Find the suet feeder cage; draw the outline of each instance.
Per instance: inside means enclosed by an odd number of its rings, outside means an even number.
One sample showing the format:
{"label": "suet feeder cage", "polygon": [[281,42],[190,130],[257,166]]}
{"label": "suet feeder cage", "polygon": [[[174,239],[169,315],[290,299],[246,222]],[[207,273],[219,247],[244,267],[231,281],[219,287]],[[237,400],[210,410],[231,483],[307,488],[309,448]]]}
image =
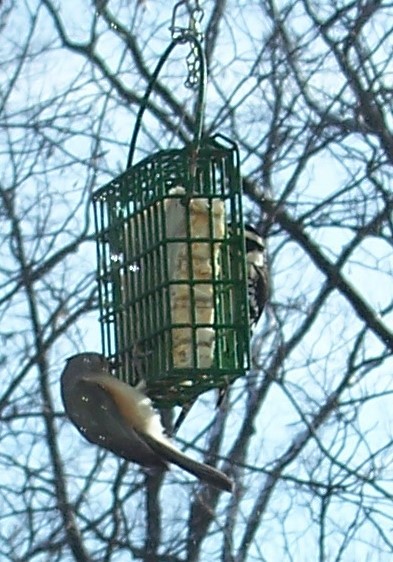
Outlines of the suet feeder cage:
{"label": "suet feeder cage", "polygon": [[197,119],[193,140],[180,149],[162,150],[131,166],[141,119],[161,67],[178,41],[173,41],[160,60],[147,90],[137,118],[126,171],[93,194],[96,230],[100,318],[104,354],[112,361],[115,376],[133,385],[143,379],[149,395],[158,406],[167,407],[184,404],[209,389],[223,387],[244,373],[249,367],[249,338],[247,292],[242,214],[242,196],[238,151],[235,144],[221,135],[206,138],[201,135],[206,84],[203,51],[197,39],[190,35],[189,39],[196,45],[201,61]]}

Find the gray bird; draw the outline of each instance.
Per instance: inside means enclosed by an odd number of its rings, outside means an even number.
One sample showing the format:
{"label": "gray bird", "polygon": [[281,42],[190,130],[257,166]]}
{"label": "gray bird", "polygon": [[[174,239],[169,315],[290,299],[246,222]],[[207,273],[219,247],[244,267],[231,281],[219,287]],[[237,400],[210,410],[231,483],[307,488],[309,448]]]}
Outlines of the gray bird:
{"label": "gray bird", "polygon": [[65,410],[69,418],[79,431],[88,441],[111,451],[118,456],[145,467],[165,470],[169,468],[168,463],[173,463],[211,485],[232,493],[234,484],[224,473],[208,465],[195,461],[176,448],[165,434],[158,414],[154,409],[151,401],[143,392],[140,386],[133,387],[119,380],[110,374],[110,366],[105,357],[97,353],[82,353],[69,358],[61,377],[61,394]]}

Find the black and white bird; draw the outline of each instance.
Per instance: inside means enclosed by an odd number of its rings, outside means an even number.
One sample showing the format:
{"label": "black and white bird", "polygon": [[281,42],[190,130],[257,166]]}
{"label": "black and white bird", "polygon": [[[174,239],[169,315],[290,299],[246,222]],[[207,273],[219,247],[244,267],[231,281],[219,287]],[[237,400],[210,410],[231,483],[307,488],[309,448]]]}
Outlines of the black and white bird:
{"label": "black and white bird", "polygon": [[[269,275],[267,259],[266,245],[263,238],[254,227],[246,223],[244,229],[247,282],[247,291],[249,311],[249,324],[250,336],[251,338],[258,322],[261,317],[269,296]],[[221,405],[227,394],[227,388],[220,388],[217,403],[217,408]]]}
{"label": "black and white bird", "polygon": [[267,260],[267,255],[265,241],[253,226],[246,224],[244,228],[247,275],[247,283],[249,310],[250,334],[252,335],[265,307],[269,294],[269,278]]}
{"label": "black and white bird", "polygon": [[[252,336],[256,326],[262,314],[268,299],[269,293],[269,278],[266,247],[264,239],[253,226],[245,223],[244,230],[247,278],[247,287],[249,311],[249,318],[250,336]],[[184,405],[173,427],[173,432],[175,435],[192,406],[194,401]],[[221,405],[227,393],[227,388],[220,388],[217,402],[217,408]],[[228,230],[230,233],[230,226]]]}

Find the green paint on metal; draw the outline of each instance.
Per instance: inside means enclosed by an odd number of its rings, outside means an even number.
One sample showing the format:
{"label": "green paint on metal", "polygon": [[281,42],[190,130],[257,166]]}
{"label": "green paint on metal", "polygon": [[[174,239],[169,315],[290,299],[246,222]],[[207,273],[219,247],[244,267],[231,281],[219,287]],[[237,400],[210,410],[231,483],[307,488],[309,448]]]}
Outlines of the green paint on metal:
{"label": "green paint on metal", "polygon": [[[144,378],[149,393],[160,406],[170,406],[184,403],[210,388],[223,386],[245,373],[249,366],[249,344],[247,290],[242,219],[242,196],[237,148],[231,141],[218,135],[212,138],[202,139],[197,153],[193,143],[182,149],[161,151],[143,160],[97,191],[93,197],[97,238],[97,248],[100,315],[104,354],[115,362],[115,375],[133,385]],[[217,200],[223,201],[225,209],[225,232],[222,238],[191,236],[189,216],[187,220],[187,232],[182,240],[187,246],[190,258],[196,244],[206,243],[211,246],[212,276],[208,281],[212,288],[213,322],[208,325],[197,322],[194,299],[199,287],[208,283],[193,278],[192,259],[188,259],[189,272],[187,279],[177,280],[171,279],[168,269],[168,252],[178,240],[166,238],[167,229],[165,207],[171,198],[170,190],[179,186],[184,187],[188,198],[208,200],[211,211]],[[191,317],[187,323],[173,323],[171,305],[171,294],[176,284],[189,289]],[[176,329],[189,329],[192,344],[188,367],[179,368],[173,361],[173,335]],[[214,336],[211,366],[206,367],[198,365],[197,343],[199,331],[208,328]],[[213,215],[209,214],[209,232],[213,233]],[[232,225],[229,237],[228,223]]]}

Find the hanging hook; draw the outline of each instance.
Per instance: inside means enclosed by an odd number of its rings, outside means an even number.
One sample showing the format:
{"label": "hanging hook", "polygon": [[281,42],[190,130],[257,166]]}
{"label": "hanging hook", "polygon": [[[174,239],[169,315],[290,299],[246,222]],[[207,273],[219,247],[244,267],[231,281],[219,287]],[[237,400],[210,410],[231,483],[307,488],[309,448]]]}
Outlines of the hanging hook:
{"label": "hanging hook", "polygon": [[[194,89],[197,87],[200,79],[200,63],[196,46],[190,39],[190,34],[196,38],[199,42],[203,42],[203,34],[201,30],[201,22],[204,16],[204,12],[200,6],[199,1],[195,0],[193,8],[189,0],[180,0],[175,5],[173,9],[171,25],[170,27],[172,39],[184,43],[190,41],[190,51],[186,59],[188,74],[184,84],[187,88]],[[179,17],[178,15],[179,9],[185,5],[189,16],[188,27],[178,26],[176,21]]]}
{"label": "hanging hook", "polygon": [[184,5],[187,9],[190,16],[191,14],[191,8],[189,4],[189,0],[179,0],[175,5],[172,12],[172,17],[170,29],[173,40],[181,40],[184,36],[185,31],[189,31],[188,28],[176,25],[176,20],[179,19],[178,13],[180,8]]}
{"label": "hanging hook", "polygon": [[[172,39],[188,41],[186,35],[191,32],[195,35],[197,39],[202,40],[202,34],[200,25],[204,15],[203,9],[201,8],[198,0],[195,0],[195,7],[192,7],[190,0],[180,0],[175,5],[173,9],[170,30],[172,35]],[[177,25],[176,20],[180,19],[179,14],[180,8],[184,5],[189,16],[188,27]]]}

